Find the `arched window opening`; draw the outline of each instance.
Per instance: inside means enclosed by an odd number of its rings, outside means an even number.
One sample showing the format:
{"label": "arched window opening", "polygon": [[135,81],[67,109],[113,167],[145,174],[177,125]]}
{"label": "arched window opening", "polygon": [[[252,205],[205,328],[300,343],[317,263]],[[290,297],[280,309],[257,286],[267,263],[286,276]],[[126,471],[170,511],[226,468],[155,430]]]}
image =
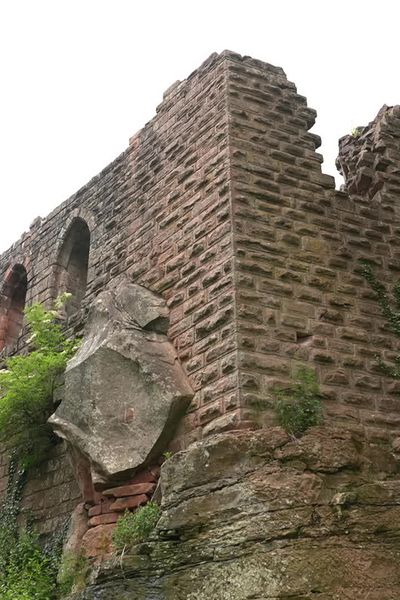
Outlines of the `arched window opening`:
{"label": "arched window opening", "polygon": [[75,218],[72,223],[68,231],[60,251],[56,268],[56,294],[57,296],[65,292],[69,292],[72,296],[71,300],[66,304],[65,312],[68,317],[75,313],[79,310],[86,291],[90,243],[90,231],[85,221],[80,218]]}
{"label": "arched window opening", "polygon": [[5,347],[10,348],[15,345],[21,332],[24,316],[24,312],[27,289],[27,275],[26,270],[23,265],[18,264],[13,267],[3,287],[1,294],[2,313],[0,320],[0,351]]}

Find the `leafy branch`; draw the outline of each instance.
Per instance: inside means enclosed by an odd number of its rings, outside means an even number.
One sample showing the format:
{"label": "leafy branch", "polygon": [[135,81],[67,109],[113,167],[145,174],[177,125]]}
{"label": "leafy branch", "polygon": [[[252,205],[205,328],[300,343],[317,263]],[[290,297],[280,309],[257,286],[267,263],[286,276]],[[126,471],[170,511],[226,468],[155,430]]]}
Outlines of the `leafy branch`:
{"label": "leafy branch", "polygon": [[75,340],[66,339],[59,321],[58,311],[68,299],[69,295],[65,294],[56,300],[53,310],[46,310],[42,304],[34,304],[25,310],[26,320],[31,333],[29,342],[34,348],[29,354],[16,356],[7,359],[5,368],[0,371],[0,435],[3,440],[7,440],[15,450],[17,459],[21,467],[26,468],[39,464],[46,455],[49,448],[55,441],[55,436],[47,420],[53,411],[53,392],[60,375],[64,372],[67,362],[74,355],[79,343]]}

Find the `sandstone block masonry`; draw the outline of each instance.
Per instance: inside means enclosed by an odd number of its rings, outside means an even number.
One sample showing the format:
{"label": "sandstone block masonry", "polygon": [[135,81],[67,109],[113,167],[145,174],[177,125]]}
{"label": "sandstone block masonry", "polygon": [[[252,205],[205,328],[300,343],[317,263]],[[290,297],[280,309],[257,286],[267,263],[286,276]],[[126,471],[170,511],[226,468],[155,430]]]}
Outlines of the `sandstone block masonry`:
{"label": "sandstone block masonry", "polygon": [[[0,346],[4,354],[22,350],[27,342],[21,315],[24,304],[49,302],[65,289],[75,296],[67,315],[70,331],[80,332],[88,309],[96,295],[121,274],[166,299],[170,322],[168,333],[196,394],[181,422],[172,449],[183,448],[204,436],[231,429],[252,428],[260,424],[259,406],[265,426],[274,422],[270,391],[276,382],[286,383],[299,365],[306,363],[315,368],[325,397],[326,420],[363,432],[367,439],[387,441],[398,435],[400,422],[398,388],[375,369],[376,354],[390,362],[399,350],[398,342],[386,327],[372,293],[360,275],[360,259],[370,259],[383,283],[393,282],[399,274],[400,107],[384,107],[359,136],[342,138],[339,165],[346,179],[345,191],[335,191],[333,178],[321,173],[320,138],[310,131],[316,115],[280,68],[227,51],[212,56],[185,81],[175,83],[165,94],[154,118],[130,140],[128,148],[96,177],[45,218],[36,219],[27,233],[0,257]],[[28,481],[24,503],[32,509],[44,531],[50,531],[78,502],[79,492],[60,445],[45,466]],[[2,457],[1,490],[6,486],[6,456]]]}

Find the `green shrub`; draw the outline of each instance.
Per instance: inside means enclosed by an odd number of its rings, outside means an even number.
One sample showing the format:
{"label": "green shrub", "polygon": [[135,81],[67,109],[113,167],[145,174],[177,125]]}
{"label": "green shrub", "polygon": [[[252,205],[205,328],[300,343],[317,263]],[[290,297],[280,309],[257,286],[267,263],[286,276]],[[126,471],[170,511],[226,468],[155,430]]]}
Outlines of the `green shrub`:
{"label": "green shrub", "polygon": [[147,539],[155,527],[160,517],[160,508],[155,502],[150,502],[133,513],[126,511],[122,518],[119,519],[113,533],[113,543],[117,551],[121,551]]}
{"label": "green shrub", "polygon": [[320,424],[323,419],[321,398],[315,372],[307,367],[302,367],[297,372],[295,376],[295,380],[289,389],[281,390],[275,390],[275,407],[278,423],[290,434],[296,436],[300,435],[306,431],[310,427]]}
{"label": "green shrub", "polygon": [[58,300],[54,310],[46,310],[41,304],[35,304],[26,309],[25,313],[28,326],[31,332],[30,342],[34,348],[29,354],[11,357],[6,362],[6,368],[0,371],[0,435],[2,439],[7,439],[16,450],[19,463],[24,469],[37,464],[45,457],[49,447],[55,440],[53,432],[47,420],[53,411],[53,392],[58,379],[65,369],[67,362],[73,355],[77,347],[77,341],[65,339],[61,326],[57,323],[57,310],[66,300],[66,294]]}
{"label": "green shrub", "polygon": [[67,522],[54,533],[43,548],[39,543],[38,537],[29,524],[25,527],[19,526],[19,518],[22,494],[26,480],[25,471],[17,467],[14,454],[10,461],[8,472],[8,483],[5,497],[0,507],[0,600],[53,600],[56,589],[56,579],[61,551],[66,531]]}
{"label": "green shrub", "polygon": [[362,134],[364,127],[354,127],[351,132],[351,136],[355,138],[359,138]]}
{"label": "green shrub", "polygon": [[51,600],[54,596],[56,586],[55,579],[50,559],[45,554],[39,544],[36,536],[32,532],[24,531],[20,533],[17,541],[12,550],[6,567],[0,578],[0,598],[3,600]]}

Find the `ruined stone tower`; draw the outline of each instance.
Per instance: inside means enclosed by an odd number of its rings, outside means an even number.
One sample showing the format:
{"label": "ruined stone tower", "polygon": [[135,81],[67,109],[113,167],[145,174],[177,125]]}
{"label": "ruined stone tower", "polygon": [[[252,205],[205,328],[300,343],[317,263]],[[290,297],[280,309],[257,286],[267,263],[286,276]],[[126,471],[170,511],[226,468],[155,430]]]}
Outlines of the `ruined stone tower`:
{"label": "ruined stone tower", "polygon": [[[112,571],[103,573],[82,598],[149,598],[171,600],[278,598],[354,598],[387,599],[400,597],[398,440],[400,423],[399,386],[376,369],[376,356],[392,362],[399,351],[399,342],[386,325],[375,298],[361,274],[361,261],[371,261],[381,282],[392,285],[400,272],[400,107],[383,107],[374,121],[354,135],[341,138],[338,165],[345,178],[344,191],[336,191],[333,178],[321,172],[320,138],[310,131],[316,115],[280,68],[226,51],[207,60],[184,81],[168,88],[154,118],[130,140],[128,148],[96,177],[44,219],[36,219],[27,233],[0,257],[0,345],[4,355],[23,350],[26,342],[22,308],[33,302],[49,303],[63,290],[74,294],[66,315],[67,331],[80,334],[100,292],[112,294],[119,285],[144,296],[156,312],[141,322],[145,339],[169,345],[179,372],[176,396],[185,400],[161,428],[143,460],[117,469],[108,482],[107,467],[86,448],[78,447],[84,471],[91,472],[89,496],[66,457],[66,444],[58,444],[49,460],[28,479],[23,504],[34,512],[41,533],[51,533],[85,499],[90,522],[91,550],[96,555],[95,534],[110,530],[117,517],[97,519],[104,485],[139,485],[145,467],[152,493],[158,476],[158,458],[167,448],[176,454],[162,468],[163,515],[147,554],[127,557],[127,584]],[[286,385],[301,364],[314,368],[324,399],[324,425],[312,429],[300,440],[292,440],[276,423],[271,388]],[[120,419],[129,429],[137,414],[128,404]],[[7,457],[3,455],[1,487],[5,490]],[[59,419],[58,426],[73,447],[78,438],[70,439]]]}

